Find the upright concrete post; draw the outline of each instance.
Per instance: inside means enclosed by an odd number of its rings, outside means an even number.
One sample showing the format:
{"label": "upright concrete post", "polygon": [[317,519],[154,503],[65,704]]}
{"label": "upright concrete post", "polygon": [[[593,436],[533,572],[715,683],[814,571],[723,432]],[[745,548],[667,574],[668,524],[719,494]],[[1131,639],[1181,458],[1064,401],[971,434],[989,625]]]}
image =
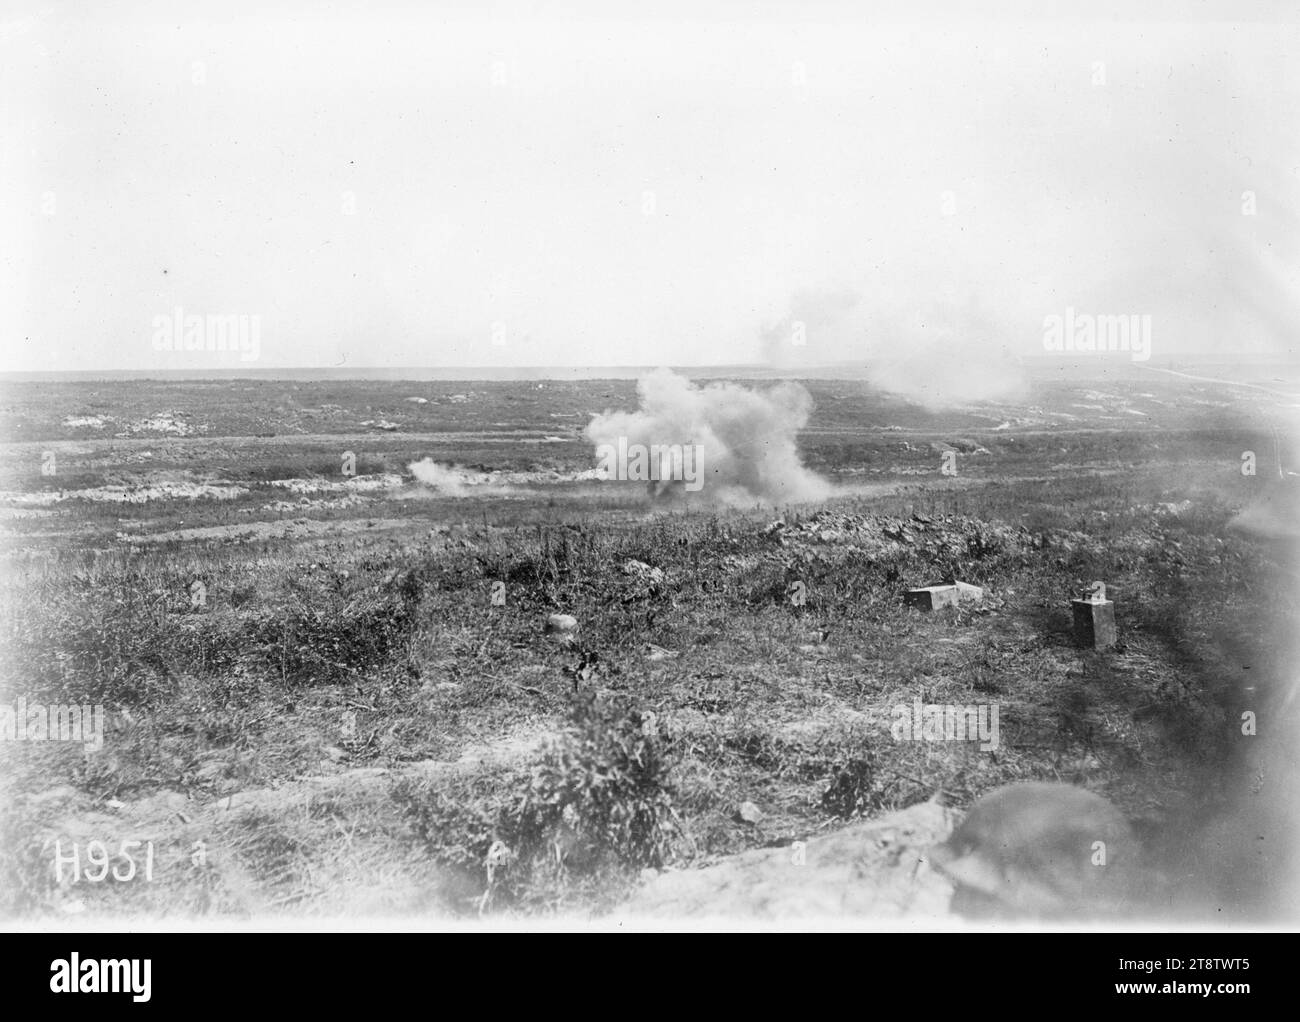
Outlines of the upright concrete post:
{"label": "upright concrete post", "polygon": [[1078,645],[1095,649],[1104,649],[1117,644],[1117,634],[1113,601],[1106,599],[1105,585],[1101,582],[1094,582],[1088,597],[1072,600],[1074,638]]}

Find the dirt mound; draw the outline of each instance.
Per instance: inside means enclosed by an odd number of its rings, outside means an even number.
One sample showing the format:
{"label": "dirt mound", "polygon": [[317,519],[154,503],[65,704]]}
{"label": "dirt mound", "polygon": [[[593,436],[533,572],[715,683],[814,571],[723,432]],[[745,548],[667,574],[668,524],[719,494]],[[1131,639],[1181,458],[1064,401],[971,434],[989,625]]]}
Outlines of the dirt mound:
{"label": "dirt mound", "polygon": [[947,906],[953,888],[928,867],[926,849],[948,838],[957,814],[929,801],[798,844],[750,851],[700,869],[669,871],[647,882],[615,915],[624,918],[762,920],[839,918],[869,923],[884,921],[953,921]]}
{"label": "dirt mound", "polygon": [[979,557],[985,554],[1031,548],[1036,542],[1027,530],[959,515],[934,516],[918,513],[906,518],[829,510],[824,510],[790,524],[775,522],[764,531],[768,538],[780,544],[805,543],[848,545],[876,556],[897,556],[909,551],[931,556]]}
{"label": "dirt mound", "polygon": [[[330,772],[283,782],[275,787],[233,791],[214,798],[169,789],[129,803],[116,800],[90,802],[69,785],[29,795],[0,791],[0,837],[9,837],[9,855],[42,860],[41,883],[28,893],[34,910],[47,919],[70,915],[83,922],[132,915],[145,918],[183,918],[215,913],[247,917],[287,911],[342,918],[368,913],[398,915],[420,912],[438,915],[443,909],[431,895],[444,880],[438,863],[412,855],[402,821],[388,794],[397,780],[428,780],[472,773],[534,756],[546,734],[520,732],[465,748],[456,759],[421,761],[390,768],[374,766],[346,769],[322,760]],[[119,879],[136,866],[135,884],[88,882],[83,871],[95,866],[89,855],[96,844],[104,846]],[[65,861],[57,872],[49,866],[57,852]]]}

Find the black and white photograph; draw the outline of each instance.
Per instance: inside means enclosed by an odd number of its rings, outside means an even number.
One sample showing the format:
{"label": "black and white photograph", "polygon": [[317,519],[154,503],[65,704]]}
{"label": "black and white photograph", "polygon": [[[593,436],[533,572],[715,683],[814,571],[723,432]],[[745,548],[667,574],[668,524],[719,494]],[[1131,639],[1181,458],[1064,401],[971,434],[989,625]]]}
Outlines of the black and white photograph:
{"label": "black and white photograph", "polygon": [[[989,933],[1213,933],[1202,953],[1234,953],[1231,935],[1293,930],[1300,921],[1300,515],[1300,12],[1280,3],[657,2],[17,1],[0,21],[0,928],[13,934],[197,932],[816,932]],[[62,993],[147,993],[148,978],[70,944],[38,984]],[[1197,965],[1118,962],[1134,982],[1198,984]]]}

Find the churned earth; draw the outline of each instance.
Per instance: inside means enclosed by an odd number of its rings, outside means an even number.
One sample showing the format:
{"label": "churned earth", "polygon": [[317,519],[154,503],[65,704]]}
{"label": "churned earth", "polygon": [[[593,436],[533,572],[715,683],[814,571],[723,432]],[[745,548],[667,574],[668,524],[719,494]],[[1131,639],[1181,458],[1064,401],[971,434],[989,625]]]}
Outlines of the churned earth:
{"label": "churned earth", "polygon": [[[1289,492],[1275,435],[1281,397],[1199,381],[1147,376],[1131,381],[1040,382],[1023,400],[926,411],[854,381],[806,381],[815,408],[797,443],[804,465],[830,483],[831,497],[813,504],[725,506],[597,477],[584,428],[590,415],[637,404],[632,381],[505,382],[250,381],[5,384],[0,495],[2,704],[103,706],[103,742],[0,740],[0,912],[22,919],[395,916],[410,919],[615,919],[836,917],[865,925],[950,923],[947,885],[924,857],[979,795],[1011,780],[1063,780],[1101,792],[1151,833],[1252,831],[1294,767],[1278,738],[1298,712],[1283,634],[1296,609],[1295,566],[1284,545]],[[1229,839],[1184,869],[1198,905],[1254,918],[1278,907],[1290,859],[1285,836],[1268,830],[1263,857]],[[998,742],[933,740],[895,728],[900,706],[997,707]],[[1078,648],[1071,632],[1070,599],[1099,579],[1115,602],[1120,644],[1106,652]],[[982,587],[983,600],[930,615],[902,604],[907,588],[955,580]],[[551,614],[571,615],[574,629],[546,629]],[[1258,734],[1243,735],[1242,713],[1258,718]],[[1257,454],[1258,473],[1242,473],[1244,452]]]}

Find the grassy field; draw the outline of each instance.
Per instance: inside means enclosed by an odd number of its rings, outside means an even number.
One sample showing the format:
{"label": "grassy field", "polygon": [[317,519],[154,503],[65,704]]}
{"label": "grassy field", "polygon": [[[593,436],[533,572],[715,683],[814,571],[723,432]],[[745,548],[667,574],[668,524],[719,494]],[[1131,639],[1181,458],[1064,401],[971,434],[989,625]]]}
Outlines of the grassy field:
{"label": "grassy field", "polygon": [[[1165,379],[1040,384],[1022,402],[927,411],[853,381],[807,381],[817,410],[798,440],[805,463],[837,486],[825,504],[771,508],[648,503],[642,486],[586,479],[594,460],[581,432],[592,412],[636,406],[631,381],[516,383],[275,382],[6,384],[0,420],[8,455],[0,466],[4,575],[0,623],[5,702],[103,705],[108,715],[102,750],[69,742],[1,742],[0,912],[12,916],[598,913],[612,910],[653,870],[695,867],[750,848],[785,844],[942,793],[956,807],[1012,779],[1056,779],[1086,784],[1156,831],[1218,814],[1256,762],[1238,727],[1241,712],[1279,707],[1290,682],[1284,634],[1296,611],[1295,566],[1272,545],[1225,529],[1277,479],[1270,398]],[[916,702],[999,706],[1001,743],[896,741],[889,732],[892,708]],[[1116,603],[1120,645],[1102,653],[1073,644],[1069,600],[1100,579]],[[126,840],[153,848],[151,878],[86,880],[92,841],[115,853]],[[929,615],[902,605],[905,589],[956,578],[986,588],[982,603]],[[1273,859],[1203,881],[1232,885],[1234,908],[1263,913],[1281,864]],[[454,493],[418,483],[407,466],[423,458],[461,466],[475,482]],[[544,632],[553,612],[578,619],[571,637]],[[1258,452],[1258,475],[1242,475],[1242,452]],[[75,847],[81,876],[54,862]]]}

